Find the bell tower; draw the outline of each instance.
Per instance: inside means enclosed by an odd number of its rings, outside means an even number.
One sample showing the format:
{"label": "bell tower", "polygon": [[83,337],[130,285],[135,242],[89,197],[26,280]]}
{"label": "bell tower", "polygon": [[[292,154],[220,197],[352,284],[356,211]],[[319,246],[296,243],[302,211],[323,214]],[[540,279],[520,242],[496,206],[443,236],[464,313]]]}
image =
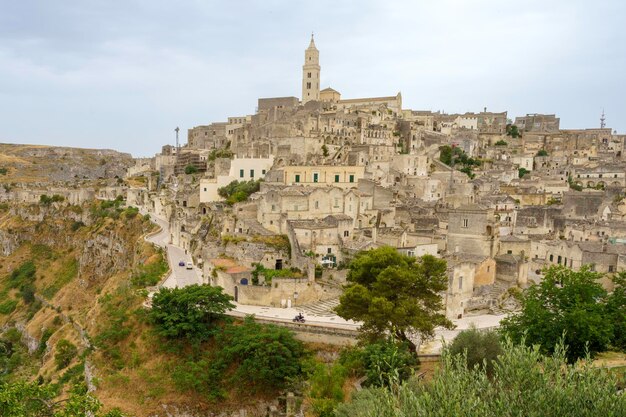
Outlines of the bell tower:
{"label": "bell tower", "polygon": [[310,101],[314,100],[319,101],[320,91],[320,74],[321,68],[319,64],[319,52],[315,45],[313,35],[312,33],[310,43],[308,47],[305,51],[305,61],[303,66],[302,89],[302,95],[301,100],[303,105]]}

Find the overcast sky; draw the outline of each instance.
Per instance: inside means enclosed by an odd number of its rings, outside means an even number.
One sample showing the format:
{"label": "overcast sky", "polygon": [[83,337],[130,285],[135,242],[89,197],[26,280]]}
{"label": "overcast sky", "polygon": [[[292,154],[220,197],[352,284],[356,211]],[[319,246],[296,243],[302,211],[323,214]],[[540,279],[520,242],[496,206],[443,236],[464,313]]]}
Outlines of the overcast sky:
{"label": "overcast sky", "polygon": [[402,94],[404,108],[452,112],[481,111],[508,111],[510,118],[527,113],[556,113],[561,119],[561,128],[597,127],[604,107],[608,126],[626,134],[626,0],[518,0],[325,1],[267,0],[258,1],[144,0],[0,0],[0,142],[29,143],[118,149],[139,156],[152,156],[165,143],[174,143],[174,128],[180,125],[183,144],[188,128],[254,112],[258,97],[300,96],[301,68],[312,30],[320,53],[322,88],[330,86],[341,92],[344,98]]}

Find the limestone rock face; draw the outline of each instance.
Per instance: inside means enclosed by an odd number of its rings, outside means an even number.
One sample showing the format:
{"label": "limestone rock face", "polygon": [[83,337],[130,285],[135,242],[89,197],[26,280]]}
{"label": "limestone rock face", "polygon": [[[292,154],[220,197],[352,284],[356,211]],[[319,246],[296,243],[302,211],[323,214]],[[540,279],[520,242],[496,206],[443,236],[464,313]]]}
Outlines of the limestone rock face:
{"label": "limestone rock face", "polygon": [[87,277],[91,280],[98,280],[98,279],[126,269],[130,266],[134,248],[130,246],[126,240],[115,232],[111,231],[110,233],[97,235],[85,242],[82,253],[79,259],[80,271],[80,276],[84,278]]}
{"label": "limestone rock face", "polygon": [[128,154],[106,149],[89,149],[28,145],[0,144],[0,152],[5,162],[3,166],[8,169],[8,174],[2,178],[7,182],[37,182],[41,183],[103,178],[123,177],[128,167],[134,164],[132,156]]}
{"label": "limestone rock face", "polygon": [[13,233],[9,233],[3,230],[0,230],[0,252],[4,257],[11,255],[19,246],[21,242],[18,235]]}

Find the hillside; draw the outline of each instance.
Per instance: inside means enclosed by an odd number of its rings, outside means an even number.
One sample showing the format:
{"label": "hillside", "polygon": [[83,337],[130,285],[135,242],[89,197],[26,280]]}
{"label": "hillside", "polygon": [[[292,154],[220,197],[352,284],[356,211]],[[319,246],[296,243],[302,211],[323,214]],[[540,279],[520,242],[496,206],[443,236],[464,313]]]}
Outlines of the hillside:
{"label": "hillside", "polygon": [[132,155],[105,149],[89,149],[35,145],[0,144],[0,183],[35,183],[60,182],[89,179],[123,177],[128,166],[132,164]]}
{"label": "hillside", "polygon": [[277,391],[263,387],[249,389],[246,384],[222,386],[219,391],[192,388],[187,378],[195,372],[189,365],[203,363],[198,355],[208,355],[220,349],[211,339],[194,349],[183,341],[170,343],[158,336],[147,318],[145,287],[156,284],[167,270],[162,251],[143,239],[155,226],[132,208],[123,208],[120,201],[95,201],[82,206],[55,203],[51,205],[7,205],[0,207],[0,245],[5,255],[0,258],[0,346],[9,345],[12,353],[6,356],[0,348],[0,383],[26,379],[60,387],[62,399],[74,384],[86,381],[107,411],[117,407],[130,416],[164,416],[173,410],[199,415],[227,410],[262,409],[278,395]]}

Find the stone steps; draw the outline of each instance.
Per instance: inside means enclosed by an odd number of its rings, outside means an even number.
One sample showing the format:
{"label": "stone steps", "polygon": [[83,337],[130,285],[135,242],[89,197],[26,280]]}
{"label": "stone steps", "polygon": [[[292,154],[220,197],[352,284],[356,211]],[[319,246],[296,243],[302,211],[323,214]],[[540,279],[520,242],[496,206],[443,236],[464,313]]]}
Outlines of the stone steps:
{"label": "stone steps", "polygon": [[315,303],[294,307],[298,310],[312,315],[324,317],[329,317],[337,315],[332,311],[339,303],[339,298],[333,298]]}

